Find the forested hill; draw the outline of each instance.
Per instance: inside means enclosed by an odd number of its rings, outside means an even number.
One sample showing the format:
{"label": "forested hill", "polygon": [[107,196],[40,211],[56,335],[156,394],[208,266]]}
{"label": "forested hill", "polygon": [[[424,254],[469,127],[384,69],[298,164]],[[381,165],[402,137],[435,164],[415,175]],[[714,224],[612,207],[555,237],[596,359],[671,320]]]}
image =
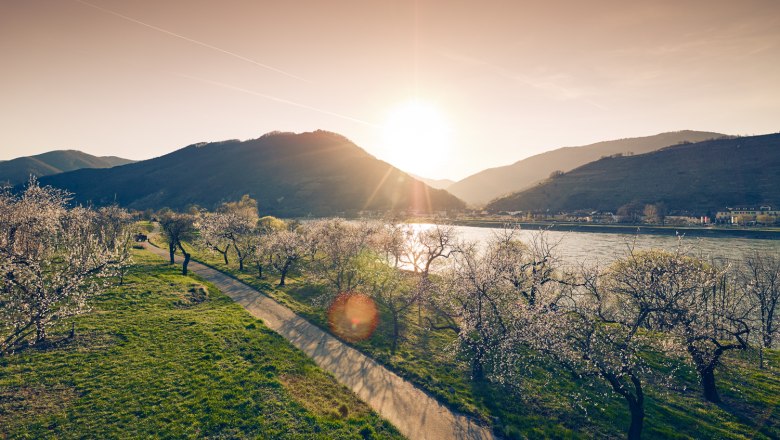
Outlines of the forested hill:
{"label": "forested hill", "polygon": [[31,175],[39,177],[86,168],[107,168],[132,163],[132,160],[109,156],[99,157],[75,150],[57,150],[37,155],[18,158],[0,162],[0,184],[18,185],[27,181]]}
{"label": "forested hill", "polygon": [[556,177],[552,177],[531,188],[491,202],[486,209],[490,211],[538,210],[567,211],[586,209],[614,211],[619,207],[630,202],[649,203],[664,202],[669,209],[702,213],[729,207],[765,204],[780,206],[780,133],[767,135],[714,140],[669,147],[650,153],[639,155],[603,158]]}
{"label": "forested hill", "polygon": [[559,148],[529,157],[510,165],[488,169],[470,176],[447,187],[448,191],[470,204],[482,205],[495,198],[525,189],[548,177],[554,171],[568,171],[598,159],[603,156],[625,153],[641,154],[684,142],[697,142],[726,136],[718,133],[685,130],[683,131],[670,132],[649,136],[605,141],[583,146]]}
{"label": "forested hill", "polygon": [[41,179],[41,183],[69,190],[75,194],[76,201],[100,205],[117,201],[120,205],[139,209],[169,207],[182,210],[191,205],[213,208],[222,202],[239,199],[245,193],[258,200],[262,213],[280,216],[299,216],[350,215],[362,210],[413,209],[424,212],[463,208],[463,202],[445,191],[431,188],[418,180],[374,157],[341,135],[324,131],[297,134],[273,132],[256,139],[241,142],[236,140],[192,145],[163,156],[118,168],[103,170],[81,170]]}

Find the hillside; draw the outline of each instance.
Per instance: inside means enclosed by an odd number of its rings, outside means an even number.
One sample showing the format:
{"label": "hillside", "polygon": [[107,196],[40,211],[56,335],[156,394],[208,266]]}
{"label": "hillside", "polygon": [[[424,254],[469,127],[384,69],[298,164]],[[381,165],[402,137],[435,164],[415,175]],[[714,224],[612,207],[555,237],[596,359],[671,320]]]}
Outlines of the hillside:
{"label": "hillside", "polygon": [[446,189],[451,193],[472,205],[482,205],[497,197],[524,189],[548,177],[552,172],[559,170],[564,172],[606,156],[622,153],[641,154],[683,142],[696,142],[725,136],[719,133],[692,131],[684,131],[664,133],[652,136],[613,140],[582,146],[561,148],[532,156],[509,165],[485,170],[468,177],[453,184]]}
{"label": "hillside", "polygon": [[212,209],[221,202],[239,199],[245,193],[258,200],[262,213],[280,216],[300,216],[351,215],[363,210],[414,209],[424,212],[463,208],[464,203],[445,191],[433,189],[386,163],[375,158],[344,137],[330,132],[317,131],[306,133],[270,133],[259,138],[242,142],[236,140],[192,145],[160,157],[113,169],[80,170],[40,179],[42,183],[66,189],[74,193],[77,201],[97,205],[116,202],[124,206],[140,209],[169,207],[180,210],[194,204]]}
{"label": "hillside", "polygon": [[31,174],[38,177],[46,176],[86,168],[109,168],[134,162],[130,160],[112,156],[99,157],[75,150],[58,150],[36,155],[0,162],[0,183],[15,185],[27,182]]}
{"label": "hillside", "polygon": [[570,211],[580,209],[614,210],[627,203],[634,201],[645,203],[664,202],[670,210],[690,211],[700,213],[710,212],[726,207],[766,204],[780,206],[780,134],[757,136],[714,140],[691,144],[674,146],[641,155],[605,158],[582,166],[560,176],[549,179],[531,188],[491,202],[487,207],[488,211],[517,210],[533,210]]}

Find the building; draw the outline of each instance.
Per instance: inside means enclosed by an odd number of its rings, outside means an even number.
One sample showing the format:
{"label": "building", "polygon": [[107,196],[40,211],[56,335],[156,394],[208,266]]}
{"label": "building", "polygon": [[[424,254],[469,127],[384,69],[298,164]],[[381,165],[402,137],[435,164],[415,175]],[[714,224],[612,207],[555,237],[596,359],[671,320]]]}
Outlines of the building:
{"label": "building", "polygon": [[729,208],[725,211],[716,212],[716,223],[737,224],[745,225],[746,224],[780,224],[780,210],[772,210],[771,206],[765,205],[758,208]]}

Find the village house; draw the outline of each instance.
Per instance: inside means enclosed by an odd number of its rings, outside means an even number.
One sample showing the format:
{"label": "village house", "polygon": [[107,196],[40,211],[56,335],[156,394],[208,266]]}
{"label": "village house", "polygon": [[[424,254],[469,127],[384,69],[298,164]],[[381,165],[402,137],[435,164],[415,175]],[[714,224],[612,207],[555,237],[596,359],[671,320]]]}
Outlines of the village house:
{"label": "village house", "polygon": [[716,223],[735,224],[745,225],[748,224],[776,224],[780,223],[780,210],[772,210],[771,206],[765,205],[758,208],[729,208],[725,211],[716,212]]}

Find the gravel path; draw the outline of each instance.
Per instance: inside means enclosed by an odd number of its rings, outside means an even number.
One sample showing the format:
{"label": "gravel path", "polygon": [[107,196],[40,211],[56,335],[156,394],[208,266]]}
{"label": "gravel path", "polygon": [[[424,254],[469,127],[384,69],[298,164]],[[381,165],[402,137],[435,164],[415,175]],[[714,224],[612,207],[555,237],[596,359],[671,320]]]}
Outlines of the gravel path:
{"label": "gravel path", "polygon": [[[191,260],[189,269],[215,285],[225,294],[241,305],[252,315],[262,320],[268,327],[281,335],[313,359],[318,366],[332,374],[341,383],[349,388],[379,414],[393,424],[402,434],[411,439],[493,439],[490,429],[477,424],[468,417],[454,413],[436,400],[367,356],[352,348],[297,315],[289,309],[251,287],[216,270]],[[147,245],[148,250],[167,259],[168,251]],[[177,254],[177,262],[181,261]]]}

